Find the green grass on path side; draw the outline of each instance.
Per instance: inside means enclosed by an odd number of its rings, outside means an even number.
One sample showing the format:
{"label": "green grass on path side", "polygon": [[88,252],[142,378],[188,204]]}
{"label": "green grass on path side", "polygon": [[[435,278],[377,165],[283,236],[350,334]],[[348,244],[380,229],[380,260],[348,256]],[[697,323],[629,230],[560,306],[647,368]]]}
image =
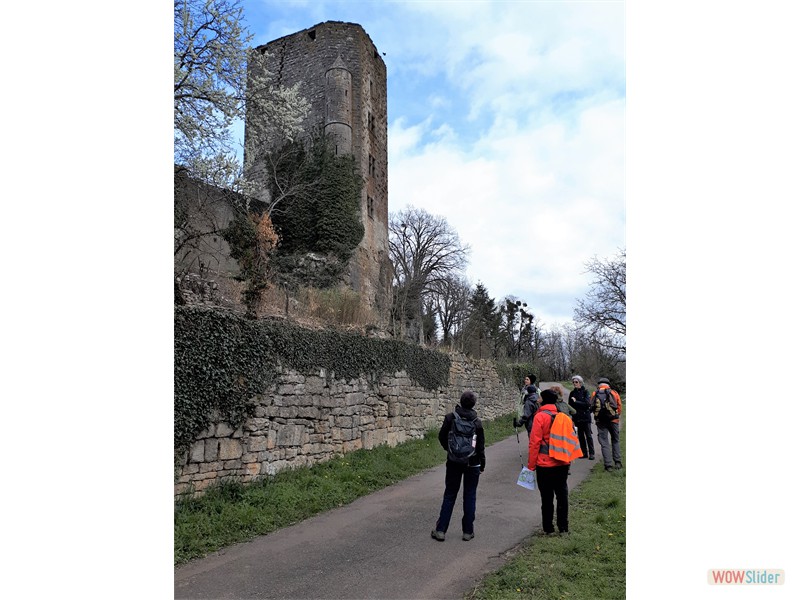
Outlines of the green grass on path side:
{"label": "green grass on path side", "polygon": [[[246,485],[229,481],[212,486],[203,496],[176,502],[174,513],[174,563],[178,565],[236,543],[242,542],[293,524],[325,511],[345,505],[361,497],[391,485],[427,469],[445,463],[446,455],[437,440],[438,428],[427,433],[423,439],[411,440],[393,448],[382,446],[369,450],[359,450],[311,467],[284,471]],[[511,425],[512,413],[493,420],[483,421],[487,446],[514,434]]]}
{"label": "green grass on path side", "polygon": [[[486,578],[465,597],[469,600],[521,599],[552,600],[574,599],[615,600],[625,598],[626,571],[625,468],[606,473],[598,447],[598,460],[590,474],[569,496],[569,534],[552,536],[537,534],[527,540],[505,566]],[[623,418],[620,439],[623,461],[625,465],[625,435]]]}

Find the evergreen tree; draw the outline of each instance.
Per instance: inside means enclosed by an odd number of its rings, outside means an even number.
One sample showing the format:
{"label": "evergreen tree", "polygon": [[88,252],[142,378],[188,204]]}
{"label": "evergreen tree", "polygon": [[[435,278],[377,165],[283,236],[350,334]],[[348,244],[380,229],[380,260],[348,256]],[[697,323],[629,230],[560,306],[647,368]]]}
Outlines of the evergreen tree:
{"label": "evergreen tree", "polygon": [[484,285],[478,282],[469,299],[470,314],[464,334],[464,349],[470,355],[477,358],[486,358],[495,355],[495,341],[500,337],[499,332],[501,315],[495,304],[494,299],[489,297],[488,291]]}

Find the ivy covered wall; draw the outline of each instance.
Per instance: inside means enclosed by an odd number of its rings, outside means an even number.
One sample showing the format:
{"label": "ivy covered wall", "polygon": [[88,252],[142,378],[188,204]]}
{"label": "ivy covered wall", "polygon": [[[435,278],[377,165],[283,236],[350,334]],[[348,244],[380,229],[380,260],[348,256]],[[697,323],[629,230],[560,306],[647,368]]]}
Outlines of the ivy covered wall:
{"label": "ivy covered wall", "polygon": [[253,321],[225,312],[194,307],[175,307],[175,434],[176,494],[191,490],[200,491],[223,476],[247,480],[296,466],[307,466],[356,449],[385,444],[394,445],[411,438],[422,437],[428,429],[438,426],[466,388],[478,393],[478,414],[486,419],[511,412],[518,393],[514,384],[501,381],[494,364],[430,350],[395,340],[384,340],[329,330],[309,330],[281,321]]}

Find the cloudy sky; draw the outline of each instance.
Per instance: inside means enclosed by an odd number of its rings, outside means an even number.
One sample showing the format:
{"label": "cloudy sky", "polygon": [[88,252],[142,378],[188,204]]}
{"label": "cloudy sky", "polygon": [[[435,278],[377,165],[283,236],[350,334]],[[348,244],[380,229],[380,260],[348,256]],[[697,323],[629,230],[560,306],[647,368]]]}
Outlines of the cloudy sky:
{"label": "cloudy sky", "polygon": [[328,20],[354,22],[364,26],[387,65],[389,130],[389,210],[394,213],[412,205],[444,217],[471,249],[467,278],[474,284],[481,281],[498,302],[508,294],[526,302],[546,325],[572,319],[575,299],[585,296],[590,280],[583,265],[594,256],[609,258],[625,247],[624,148],[625,89],[624,10],[623,2],[446,2],[427,0],[412,2],[356,2],[244,0],[243,6],[255,46]]}

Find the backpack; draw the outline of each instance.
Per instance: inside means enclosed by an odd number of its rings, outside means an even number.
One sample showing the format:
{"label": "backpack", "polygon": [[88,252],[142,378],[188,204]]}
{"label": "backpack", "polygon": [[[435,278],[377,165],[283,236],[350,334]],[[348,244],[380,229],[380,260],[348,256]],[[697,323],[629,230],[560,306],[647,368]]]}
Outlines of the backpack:
{"label": "backpack", "polygon": [[602,389],[598,389],[595,393],[596,402],[599,402],[600,409],[598,413],[598,419],[603,422],[610,422],[614,419],[618,418],[618,407],[616,399],[611,392],[610,388],[606,388]]}
{"label": "backpack", "polygon": [[458,463],[467,464],[470,457],[475,454],[476,437],[476,420],[467,420],[460,417],[456,411],[453,411],[454,419],[451,425],[448,437],[448,460]]}

